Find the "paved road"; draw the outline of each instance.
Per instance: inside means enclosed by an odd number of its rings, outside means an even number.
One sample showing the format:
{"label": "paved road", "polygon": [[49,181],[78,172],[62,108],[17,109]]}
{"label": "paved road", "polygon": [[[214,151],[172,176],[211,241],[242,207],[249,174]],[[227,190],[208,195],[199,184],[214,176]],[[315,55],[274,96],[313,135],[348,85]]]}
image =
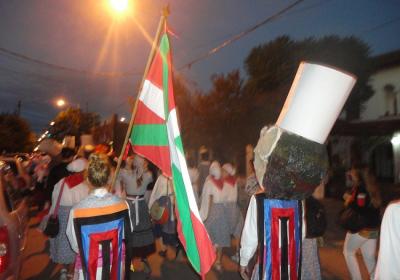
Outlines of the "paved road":
{"label": "paved road", "polygon": [[[320,250],[323,279],[331,280],[340,279],[349,279],[347,270],[342,252],[342,249],[345,232],[338,227],[335,223],[335,218],[338,212],[341,208],[341,201],[330,199],[323,200],[328,213],[328,228],[324,239],[324,243]],[[32,217],[30,220],[29,239],[27,247],[24,253],[24,262],[21,277],[22,280],[28,280],[58,279],[59,275],[60,266],[52,263],[48,258],[49,244],[44,235],[36,230],[39,221],[37,217]],[[190,280],[199,278],[190,267],[184,257],[180,256],[177,261],[170,260],[161,258],[158,254],[153,254],[149,259],[153,271],[151,279],[181,279]],[[223,260],[223,265],[225,270],[222,274],[212,270],[206,277],[207,280],[221,279],[238,280],[241,279],[237,273],[238,266],[228,257],[235,252],[231,249],[226,251]],[[131,274],[131,279],[146,279],[144,274],[140,272],[141,268],[139,263],[135,263],[137,271]],[[364,279],[368,279],[365,268],[362,264],[362,270]],[[171,254],[168,257],[172,259],[172,252],[168,252]]]}

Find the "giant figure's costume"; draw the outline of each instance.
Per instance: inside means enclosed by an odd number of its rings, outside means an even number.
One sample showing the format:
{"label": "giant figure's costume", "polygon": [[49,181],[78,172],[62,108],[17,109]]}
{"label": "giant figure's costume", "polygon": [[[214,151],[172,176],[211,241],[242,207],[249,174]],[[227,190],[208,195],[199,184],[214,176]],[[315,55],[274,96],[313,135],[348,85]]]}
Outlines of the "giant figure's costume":
{"label": "giant figure's costume", "polygon": [[326,175],[328,164],[328,157],[324,143],[350,92],[355,83],[355,79],[352,75],[321,65],[302,62],[299,68],[281,113],[275,125],[262,130],[258,143],[254,151],[254,160],[256,175],[259,183],[264,187],[265,193],[257,195],[251,199],[241,240],[241,267],[246,266],[258,247],[258,265],[253,274],[253,279],[300,279],[301,273],[301,242],[304,230],[303,215],[304,209],[302,201],[310,195]]}

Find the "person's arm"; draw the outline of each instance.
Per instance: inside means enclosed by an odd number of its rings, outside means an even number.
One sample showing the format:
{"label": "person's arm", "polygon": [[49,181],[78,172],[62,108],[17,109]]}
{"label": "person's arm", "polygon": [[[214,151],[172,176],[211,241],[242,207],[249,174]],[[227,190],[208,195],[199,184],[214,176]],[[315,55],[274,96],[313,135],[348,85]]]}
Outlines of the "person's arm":
{"label": "person's arm", "polygon": [[159,199],[162,195],[162,187],[165,182],[166,178],[160,175],[157,180],[155,184],[151,194],[150,197],[148,206],[149,208],[150,209],[155,201]]}
{"label": "person's arm", "polygon": [[59,193],[61,189],[62,181],[63,183],[64,179],[61,179],[54,187],[52,194],[51,205],[50,209],[49,210],[49,215],[52,215],[55,209],[56,203],[58,199]]}
{"label": "person's arm", "polygon": [[153,177],[151,173],[152,172],[147,172],[142,176],[144,177],[143,180],[142,184],[146,186],[146,189],[148,185],[152,182],[153,182]]}
{"label": "person's arm", "polygon": [[18,173],[18,177],[19,175],[24,180],[26,185],[25,186],[26,188],[30,188],[31,186],[31,179],[29,175],[26,171],[24,167],[22,166],[22,162],[21,158],[17,157],[15,157],[15,161]]}
{"label": "person's arm", "polygon": [[66,233],[67,236],[72,249],[74,252],[79,253],[78,243],[77,242],[74,225],[73,218],[73,208],[70,212],[70,213],[67,226]]}
{"label": "person's arm", "polygon": [[201,197],[200,212],[200,216],[203,222],[204,221],[207,219],[210,207],[210,188],[208,180],[207,179],[204,185]]}
{"label": "person's arm", "polygon": [[113,192],[116,193],[114,194],[121,198],[125,198],[126,196],[125,189],[123,183],[123,170],[121,170],[117,178],[113,187],[115,187],[114,188]]}
{"label": "person's arm", "polygon": [[246,218],[241,238],[240,259],[240,273],[243,279],[249,279],[247,265],[248,267],[249,262],[253,256],[256,251],[258,245],[257,230],[257,202],[255,196],[252,196],[249,205],[247,212]]}

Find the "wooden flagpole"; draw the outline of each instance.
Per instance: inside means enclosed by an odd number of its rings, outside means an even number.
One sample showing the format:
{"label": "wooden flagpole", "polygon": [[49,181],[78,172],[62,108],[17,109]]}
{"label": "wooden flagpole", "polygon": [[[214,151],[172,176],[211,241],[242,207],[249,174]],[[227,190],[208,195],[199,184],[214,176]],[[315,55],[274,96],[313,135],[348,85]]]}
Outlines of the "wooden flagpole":
{"label": "wooden flagpole", "polygon": [[141,82],[139,89],[138,95],[134,104],[127,132],[124,141],[115,171],[113,176],[111,186],[112,190],[114,186],[121,167],[122,160],[125,153],[126,147],[132,130],[137,109],[137,105],[139,100],[139,95],[142,89],[145,80],[154,57],[156,53],[159,40],[165,26],[167,18],[169,15],[169,5],[163,8],[162,13],[161,19],[160,19],[159,23],[149,56]]}

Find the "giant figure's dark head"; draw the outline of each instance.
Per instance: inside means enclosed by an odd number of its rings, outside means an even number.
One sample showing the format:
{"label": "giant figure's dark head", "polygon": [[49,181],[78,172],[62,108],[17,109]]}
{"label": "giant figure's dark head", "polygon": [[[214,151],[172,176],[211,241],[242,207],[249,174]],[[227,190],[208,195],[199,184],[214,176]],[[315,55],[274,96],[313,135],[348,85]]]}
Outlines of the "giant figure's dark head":
{"label": "giant figure's dark head", "polygon": [[280,199],[303,199],[309,196],[320,183],[325,176],[328,168],[328,157],[324,143],[346,100],[356,80],[353,76],[338,70],[321,65],[302,62],[300,66],[276,125],[262,130],[258,143],[254,151],[256,175],[259,182],[263,187],[268,197]]}

